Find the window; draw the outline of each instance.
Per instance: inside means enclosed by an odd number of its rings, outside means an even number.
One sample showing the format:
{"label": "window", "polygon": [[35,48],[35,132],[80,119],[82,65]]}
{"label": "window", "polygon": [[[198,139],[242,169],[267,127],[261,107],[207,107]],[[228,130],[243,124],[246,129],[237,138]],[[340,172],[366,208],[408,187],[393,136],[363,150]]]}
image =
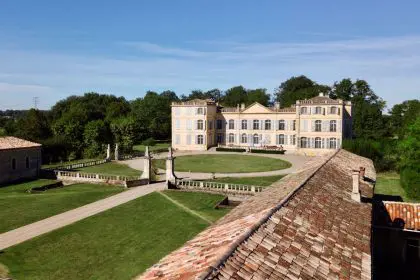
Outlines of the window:
{"label": "window", "polygon": [[302,137],[300,140],[301,148],[307,148],[308,146],[308,139],[306,137]]}
{"label": "window", "polygon": [[293,120],[293,131],[297,130],[296,129],[296,120]]}
{"label": "window", "polygon": [[180,135],[176,134],[178,135],[175,135],[175,144],[180,144]]}
{"label": "window", "polygon": [[284,134],[280,134],[279,136],[278,134],[278,144],[280,145],[284,145],[285,143],[285,136]]}
{"label": "window", "polygon": [[197,144],[201,145],[204,144],[204,136],[202,135],[198,135],[197,138]]}
{"label": "window", "polygon": [[254,134],[253,137],[253,144],[258,144],[259,142],[259,135],[258,134]]}
{"label": "window", "polygon": [[247,120],[242,120],[241,122],[241,126],[242,130],[247,130]]}
{"label": "window", "polygon": [[186,122],[186,126],[188,130],[191,130],[192,128],[192,120],[187,120]]}
{"label": "window", "polygon": [[271,121],[269,120],[265,120],[265,130],[271,130]]}
{"label": "window", "polygon": [[187,145],[191,145],[191,135],[187,135],[186,140]]}
{"label": "window", "polygon": [[26,157],[26,168],[29,169],[30,168],[30,164],[29,157]]}
{"label": "window", "polygon": [[246,144],[247,142],[247,136],[245,133],[241,135],[241,143]]}
{"label": "window", "polygon": [[222,129],[223,125],[222,120],[217,120],[217,129]]}
{"label": "window", "polygon": [[198,120],[197,123],[197,130],[203,130],[204,129],[203,120]]}
{"label": "window", "polygon": [[228,142],[230,143],[234,143],[235,142],[234,139],[234,134],[232,133],[231,132],[228,136]]}
{"label": "window", "polygon": [[334,106],[330,108],[330,114],[337,114],[337,107]]}
{"label": "window", "polygon": [[307,107],[301,107],[301,114],[307,114]]}
{"label": "window", "polygon": [[285,121],[283,120],[279,120],[278,124],[279,124],[278,128],[279,126],[278,130],[285,130]]}
{"label": "window", "polygon": [[229,129],[232,130],[234,129],[234,120],[230,119],[232,120],[229,120],[228,125],[229,123]]}
{"label": "window", "polygon": [[321,148],[321,142],[322,144],[321,139],[320,137],[316,137],[315,140],[315,148]]}
{"label": "window", "polygon": [[197,115],[204,115],[204,108],[197,108]]}
{"label": "window", "polygon": [[259,130],[259,120],[253,120],[253,129],[255,130]]}
{"label": "window", "polygon": [[320,107],[315,107],[315,114],[322,114],[322,108]]}
{"label": "window", "polygon": [[330,132],[336,132],[336,128],[337,130],[336,125],[337,124],[336,120],[331,120],[330,123]]}
{"label": "window", "polygon": [[223,143],[223,134],[219,134],[221,133],[217,134],[217,143]]}
{"label": "window", "polygon": [[176,129],[180,129],[180,120],[178,119],[176,119],[175,122]]}
{"label": "window", "polygon": [[321,120],[316,120],[315,123],[315,131],[317,132],[321,132],[322,130],[322,124]]}
{"label": "window", "polygon": [[211,130],[213,129],[213,122],[214,121],[210,120],[208,122],[208,129]]}
{"label": "window", "polygon": [[180,108],[179,107],[175,107],[174,110],[176,116],[179,116],[180,114]]}
{"label": "window", "polygon": [[292,143],[290,144],[295,145],[296,145],[296,135],[292,135],[292,139],[291,141]]}
{"label": "window", "polygon": [[335,138],[330,138],[329,141],[329,148],[332,149],[337,149],[337,139]]}
{"label": "window", "polygon": [[12,164],[11,168],[12,166],[12,170],[16,170],[16,160],[14,157],[12,160],[11,166]]}

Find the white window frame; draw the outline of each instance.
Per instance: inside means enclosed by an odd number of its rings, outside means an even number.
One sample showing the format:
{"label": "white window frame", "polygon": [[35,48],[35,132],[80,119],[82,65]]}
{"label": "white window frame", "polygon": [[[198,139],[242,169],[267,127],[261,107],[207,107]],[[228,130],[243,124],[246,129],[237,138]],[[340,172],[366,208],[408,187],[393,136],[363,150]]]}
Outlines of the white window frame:
{"label": "white window frame", "polygon": [[315,124],[314,128],[315,132],[321,132],[322,130],[322,121],[320,120],[315,120]]}
{"label": "white window frame", "polygon": [[329,127],[329,131],[332,132],[337,132],[337,121],[335,120],[330,120]]}
{"label": "white window frame", "polygon": [[278,123],[278,130],[285,130],[286,126],[286,124],[285,120],[279,120]]}
{"label": "white window frame", "polygon": [[204,130],[204,121],[202,120],[197,120],[197,130]]}
{"label": "white window frame", "polygon": [[259,120],[253,120],[253,130],[259,130],[260,128],[259,129],[260,124]]}
{"label": "white window frame", "polygon": [[271,130],[271,120],[265,120],[264,125],[265,130]]}
{"label": "white window frame", "polygon": [[234,130],[235,128],[235,124],[233,123],[235,123],[233,119],[230,119],[228,122],[228,127],[230,130]]}
{"label": "white window frame", "polygon": [[204,136],[200,134],[201,135],[197,135],[197,144],[199,145],[203,145],[204,143]]}
{"label": "white window frame", "polygon": [[315,139],[315,143],[314,147],[317,149],[323,148],[322,147],[322,139],[320,137],[316,137]]}
{"label": "white window frame", "polygon": [[[258,134],[254,134],[253,137],[253,142],[254,146],[256,143],[258,146],[259,142],[259,135]],[[257,141],[254,140],[257,139]]]}
{"label": "white window frame", "polygon": [[243,133],[241,136],[241,142],[242,144],[246,144],[247,142],[247,137],[248,139],[247,134]]}
{"label": "white window frame", "polygon": [[281,145],[285,145],[285,136],[284,134],[280,134],[276,137],[278,137],[278,144]]}
{"label": "white window frame", "polygon": [[241,123],[241,129],[243,130],[247,130],[248,122],[247,120],[242,120]]}
{"label": "white window frame", "polygon": [[[301,137],[300,140],[300,147],[303,148],[308,148],[308,138],[306,137]],[[305,145],[302,144],[305,143]]]}
{"label": "white window frame", "polygon": [[233,143],[235,142],[235,137],[233,133],[229,133],[228,138],[228,143],[232,144]]}

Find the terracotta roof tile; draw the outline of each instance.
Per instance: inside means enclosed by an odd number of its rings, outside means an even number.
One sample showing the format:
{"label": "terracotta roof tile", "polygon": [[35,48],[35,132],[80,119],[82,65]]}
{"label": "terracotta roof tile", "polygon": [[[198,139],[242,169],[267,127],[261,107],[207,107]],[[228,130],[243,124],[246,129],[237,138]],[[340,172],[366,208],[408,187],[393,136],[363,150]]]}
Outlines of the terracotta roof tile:
{"label": "terracotta roof tile", "polygon": [[4,150],[17,149],[26,148],[39,147],[42,145],[37,143],[32,142],[22,139],[15,137],[7,136],[5,137],[0,137],[0,150]]}
{"label": "terracotta roof tile", "polygon": [[402,227],[403,229],[420,231],[420,203],[410,203],[396,202],[384,201],[383,203],[390,219],[388,225],[392,227]]}

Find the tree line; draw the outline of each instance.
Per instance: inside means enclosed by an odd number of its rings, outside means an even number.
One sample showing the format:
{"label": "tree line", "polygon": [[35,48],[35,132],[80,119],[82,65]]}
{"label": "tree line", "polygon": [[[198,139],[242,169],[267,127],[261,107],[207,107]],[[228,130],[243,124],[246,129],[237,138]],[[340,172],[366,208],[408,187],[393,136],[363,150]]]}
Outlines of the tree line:
{"label": "tree line", "polygon": [[[154,92],[149,90],[143,97],[129,101],[123,97],[94,93],[87,93],[82,96],[71,96],[56,103],[50,110],[44,111],[33,109],[23,111],[15,110],[0,111],[0,135],[13,135],[43,144],[44,161],[48,162],[89,157],[103,156],[106,144],[119,143],[124,152],[130,152],[134,144],[150,139],[171,139],[171,103],[175,101],[185,101],[193,99],[212,99],[223,106],[234,107],[242,103],[249,105],[255,102],[268,106],[280,101],[281,107],[289,107],[299,100],[312,98],[322,92],[334,99],[342,99],[353,103],[353,129],[354,139],[342,142],[344,148],[356,153],[373,159],[377,170],[398,170],[409,174],[418,173],[419,161],[418,149],[420,100],[408,100],[393,106],[387,114],[383,113],[386,105],[385,101],[374,92],[366,80],[352,80],[347,78],[330,85],[319,84],[304,75],[291,78],[281,83],[271,95],[265,88],[248,89],[243,86],[236,86],[226,90],[214,89],[206,91],[194,90],[187,95],[178,95],[173,91]],[[420,197],[420,186],[417,192]]]}

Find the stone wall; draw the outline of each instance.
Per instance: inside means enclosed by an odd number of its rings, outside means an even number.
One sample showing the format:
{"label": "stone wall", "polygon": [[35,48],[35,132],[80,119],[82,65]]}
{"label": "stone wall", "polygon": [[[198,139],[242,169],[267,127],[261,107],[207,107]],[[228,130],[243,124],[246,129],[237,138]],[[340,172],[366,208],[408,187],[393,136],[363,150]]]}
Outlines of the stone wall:
{"label": "stone wall", "polygon": [[[4,150],[0,150],[0,184],[4,184],[15,181],[33,178],[35,178],[39,175],[39,171],[41,166],[41,147],[34,147],[32,148],[25,148]],[[12,168],[13,158],[16,162],[15,169]],[[26,161],[27,157],[29,161],[29,167]]]}

